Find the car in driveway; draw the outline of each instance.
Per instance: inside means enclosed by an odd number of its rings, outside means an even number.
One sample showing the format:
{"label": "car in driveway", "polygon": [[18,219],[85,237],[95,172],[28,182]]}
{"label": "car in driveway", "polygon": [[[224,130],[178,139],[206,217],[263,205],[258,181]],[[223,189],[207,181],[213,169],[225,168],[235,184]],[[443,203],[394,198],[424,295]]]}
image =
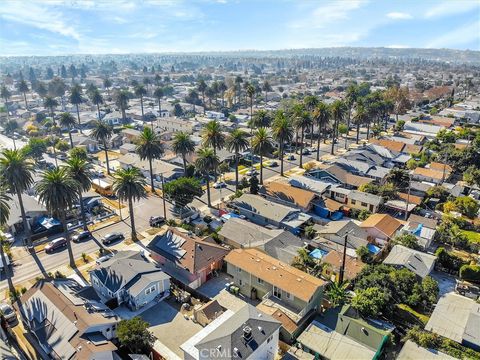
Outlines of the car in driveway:
{"label": "car in driveway", "polygon": [[45,252],[48,253],[52,253],[56,251],[57,250],[67,247],[67,241],[65,238],[61,237],[51,241],[45,247]]}
{"label": "car in driveway", "polygon": [[213,188],[216,189],[224,188],[228,186],[227,185],[226,183],[222,181],[218,181],[213,184]]}
{"label": "car in driveway", "polygon": [[98,265],[109,260],[110,259],[115,255],[112,254],[109,254],[105,255],[101,257],[100,257],[96,260],[96,264],[98,264]]}
{"label": "car in driveway", "polygon": [[91,234],[90,231],[82,231],[76,234],[72,237],[73,242],[78,243],[91,238]]}
{"label": "car in driveway", "polygon": [[149,223],[150,227],[158,227],[162,226],[165,222],[165,218],[161,216],[152,216],[151,218],[150,216]]}
{"label": "car in driveway", "polygon": [[0,312],[3,316],[9,325],[13,325],[17,324],[17,317],[15,312],[12,306],[6,303],[1,303],[0,306]]}
{"label": "car in driveway", "polygon": [[123,240],[125,237],[122,233],[118,232],[114,232],[105,235],[102,240],[102,243],[105,245],[111,244],[111,243]]}

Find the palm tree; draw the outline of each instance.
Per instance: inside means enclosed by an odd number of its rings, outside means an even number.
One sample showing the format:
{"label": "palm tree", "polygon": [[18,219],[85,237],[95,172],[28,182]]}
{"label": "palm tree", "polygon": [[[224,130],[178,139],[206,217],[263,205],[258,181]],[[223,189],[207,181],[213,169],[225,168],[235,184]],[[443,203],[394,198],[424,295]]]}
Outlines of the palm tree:
{"label": "palm tree", "polygon": [[248,84],[248,85],[246,89],[246,93],[250,100],[250,119],[253,119],[253,101],[256,91],[255,86],[251,85],[253,84]]}
{"label": "palm tree", "polygon": [[79,105],[84,102],[84,100],[82,96],[82,89],[80,85],[76,85],[71,88],[69,100],[71,104],[75,105],[76,109],[78,122],[79,128],[81,128],[81,124],[79,112]]}
{"label": "palm tree", "polygon": [[79,157],[74,156],[67,160],[66,165],[67,170],[71,178],[73,178],[78,184],[78,197],[80,205],[83,227],[84,231],[88,229],[87,225],[86,216],[83,200],[83,192],[90,190],[92,183],[91,177],[92,167],[91,163],[86,160]]}
{"label": "palm tree", "polygon": [[299,167],[303,169],[303,158],[304,138],[305,130],[309,129],[312,123],[312,119],[309,112],[307,111],[302,111],[301,113],[297,114],[295,125],[297,129],[297,132],[299,129],[301,134],[300,143],[300,156]]}
{"label": "palm tree", "polygon": [[[319,104],[319,100],[317,96],[313,95],[309,95],[305,97],[303,101],[306,109],[311,113],[313,113],[317,105]],[[311,139],[310,146],[313,146],[313,142],[314,128],[315,123],[313,120],[311,123],[311,127],[310,131]]]}
{"label": "palm tree", "polygon": [[143,123],[145,120],[144,115],[143,98],[147,93],[147,91],[143,85],[137,85],[134,90],[135,95],[140,98],[141,107],[142,119]]}
{"label": "palm tree", "polygon": [[237,97],[236,102],[240,102],[241,94],[241,83],[243,83],[243,80],[241,76],[239,75],[237,75],[234,81],[235,86],[235,90],[236,96]]}
{"label": "palm tree", "polygon": [[334,120],[334,122],[332,132],[332,136],[331,155],[335,154],[334,153],[334,148],[336,139],[338,135],[337,133],[338,131],[338,127],[340,122],[344,117],[345,113],[345,109],[344,104],[341,100],[337,100],[331,104],[331,114]]}
{"label": "palm tree", "polygon": [[285,116],[284,112],[280,110],[276,113],[275,119],[272,125],[272,134],[274,139],[278,142],[279,146],[279,154],[281,166],[280,170],[281,176],[284,176],[284,154],[285,144],[289,143],[293,140],[294,132],[293,127],[289,119]]}
{"label": "palm tree", "polygon": [[[212,120],[206,124],[206,125],[202,130],[202,137],[203,147],[212,147],[215,157],[218,151],[224,147],[226,138],[222,131],[221,124],[216,120]],[[215,180],[217,180],[217,172],[215,167],[215,175]]]}
{"label": "palm tree", "polygon": [[345,303],[348,298],[348,291],[349,283],[347,282],[340,283],[334,282],[330,282],[328,285],[326,293],[328,299],[334,308]]}
{"label": "palm tree", "polygon": [[126,90],[121,90],[117,92],[116,92],[114,96],[115,104],[121,110],[123,122],[126,123],[126,109],[128,108],[128,104],[130,97],[130,93]]}
{"label": "palm tree", "polygon": [[198,91],[202,94],[203,112],[205,116],[206,103],[205,105],[205,94],[208,87],[205,81],[203,79],[199,81],[198,86]]}
{"label": "palm tree", "polygon": [[48,96],[47,96],[44,101],[44,106],[45,108],[50,110],[50,115],[51,115],[54,126],[56,126],[54,111],[54,110],[59,104],[57,100],[52,97]]}
{"label": "palm tree", "polygon": [[390,182],[398,189],[407,188],[410,180],[410,174],[405,169],[397,168],[392,168],[389,172],[385,177],[385,182]]}
{"label": "palm tree", "polygon": [[27,101],[26,94],[29,90],[28,83],[25,81],[27,80],[21,80],[18,84],[17,82],[17,87],[18,91],[22,93],[24,97],[25,105],[25,106],[28,111],[28,105]]}
{"label": "palm tree", "polygon": [[48,92],[48,90],[44,82],[38,81],[35,88],[36,93],[43,99],[47,96]]}
{"label": "palm tree", "polygon": [[345,149],[347,149],[348,145],[348,133],[350,129],[351,115],[352,109],[357,101],[359,95],[358,90],[359,92],[357,85],[355,84],[350,84],[346,91],[346,96],[345,103],[348,110],[347,127],[347,133],[345,139]]}
{"label": "palm tree", "polygon": [[11,93],[5,85],[2,85],[2,86],[0,90],[0,95],[3,100],[4,98],[7,115],[7,118],[9,118],[8,103],[9,100],[11,96]]}
{"label": "palm tree", "polygon": [[182,156],[184,170],[184,174],[186,177],[187,171],[186,156],[193,153],[195,150],[195,144],[188,133],[182,132],[177,132],[174,136],[172,145],[172,149],[177,156]]}
{"label": "palm tree", "polygon": [[75,125],[75,120],[71,113],[67,112],[63,112],[65,113],[60,114],[60,118],[59,122],[61,127],[69,129],[68,130],[69,137],[71,149],[73,149],[73,143],[71,131],[72,129]]}
{"label": "palm tree", "polygon": [[131,227],[131,237],[133,241],[137,241],[137,237],[135,229],[135,224],[133,202],[147,197],[145,188],[146,184],[146,180],[138,168],[133,167],[128,169],[120,169],[116,171],[113,187],[114,191],[120,200],[128,201]]}
{"label": "palm tree", "polygon": [[265,93],[265,103],[269,102],[268,101],[267,96],[268,98],[268,92],[273,90],[270,84],[267,80],[265,80],[262,86],[262,89]]}
{"label": "palm tree", "polygon": [[198,172],[202,174],[205,178],[207,187],[207,201],[208,207],[212,207],[211,203],[210,186],[210,176],[212,172],[216,171],[220,161],[218,157],[215,153],[212,148],[202,148],[197,151],[197,159],[195,163],[195,166]]}
{"label": "palm tree", "polygon": [[[8,193],[8,189],[3,185],[0,189],[0,227],[3,228],[5,227],[10,215],[10,207],[9,203],[11,199]],[[12,278],[12,274],[10,273],[10,269],[7,265],[6,258],[4,250],[3,241],[5,239],[0,239],[0,255],[3,266],[4,266],[5,274],[8,284],[10,293],[15,293],[15,288],[13,284]]]}
{"label": "palm tree", "polygon": [[263,156],[268,155],[273,149],[272,138],[267,129],[268,128],[261,127],[255,132],[251,141],[252,151],[260,156],[260,184],[263,184]]}
{"label": "palm tree", "polygon": [[236,190],[238,190],[239,178],[238,172],[239,162],[239,153],[246,150],[249,145],[248,138],[247,140],[248,135],[245,131],[238,129],[234,129],[226,139],[226,147],[229,152],[234,152],[235,156],[235,180]]}
{"label": "palm tree", "polygon": [[271,123],[272,120],[269,112],[265,110],[261,109],[263,110],[258,110],[254,115],[249,124],[251,128],[268,127],[270,127]]}
{"label": "palm tree", "polygon": [[153,168],[152,163],[153,159],[160,159],[164,151],[163,146],[161,142],[160,136],[154,132],[151,128],[145,127],[142,132],[139,138],[138,142],[136,146],[136,151],[142,161],[146,159],[149,161],[151,188],[152,193],[155,193],[154,184],[154,179]]}
{"label": "palm tree", "polygon": [[317,144],[317,153],[316,160],[319,161],[321,133],[323,128],[325,132],[325,130],[330,118],[330,110],[328,105],[323,102],[319,102],[313,112],[313,122],[317,125],[318,129]]}
{"label": "palm tree", "polygon": [[75,268],[75,262],[70,240],[70,233],[67,228],[66,213],[71,210],[78,200],[79,184],[76,180],[72,178],[66,168],[58,168],[58,167],[51,170],[48,170],[43,173],[39,182],[34,186],[40,202],[44,203],[48,211],[53,215],[59,218],[63,226],[69,255],[70,267]]}
{"label": "palm tree", "polygon": [[103,85],[104,87],[107,91],[108,96],[110,96],[110,94],[109,90],[111,87],[112,86],[112,82],[109,78],[105,78],[103,81]]}
{"label": "palm tree", "polygon": [[[205,89],[205,94],[209,100],[209,107],[211,110],[212,106],[212,101],[215,95],[215,93],[212,87],[207,87],[206,91]],[[204,103],[204,108],[206,107]]]}
{"label": "palm tree", "polygon": [[365,108],[365,106],[360,102],[358,102],[356,107],[356,111],[354,116],[354,120],[356,125],[356,144],[360,143],[359,142],[360,130],[361,125],[366,123],[368,121],[368,117],[369,115]]}
{"label": "palm tree", "polygon": [[224,81],[220,81],[222,82],[219,82],[218,89],[220,93],[222,100],[222,109],[225,105],[225,93],[228,89],[228,88]]}
{"label": "palm tree", "polygon": [[8,120],[4,126],[4,130],[7,136],[10,135],[13,141],[14,147],[15,150],[16,148],[15,132],[19,127],[19,126],[17,122],[15,120],[11,119],[12,120]]}
{"label": "palm tree", "polygon": [[96,121],[95,123],[94,121],[94,126],[93,130],[91,134],[93,138],[102,143],[104,148],[106,160],[107,170],[108,175],[110,175],[110,171],[108,153],[108,149],[107,144],[108,140],[112,137],[113,133],[113,127],[101,121]]}
{"label": "palm tree", "polygon": [[33,183],[33,163],[29,161],[21,150],[14,150],[4,149],[0,161],[0,172],[3,180],[11,193],[17,195],[18,200],[23,223],[23,227],[26,234],[28,246],[31,246],[30,229],[27,219],[23,202],[22,193],[28,189]]}
{"label": "palm tree", "polygon": [[153,94],[155,98],[156,98],[158,102],[159,111],[159,115],[161,118],[161,99],[164,95],[164,92],[162,88],[161,87],[157,87],[154,92]]}
{"label": "palm tree", "polygon": [[97,109],[98,118],[99,122],[101,120],[100,109],[100,104],[101,106],[104,102],[103,97],[98,89],[95,89],[90,95],[90,99],[93,104],[96,105]]}

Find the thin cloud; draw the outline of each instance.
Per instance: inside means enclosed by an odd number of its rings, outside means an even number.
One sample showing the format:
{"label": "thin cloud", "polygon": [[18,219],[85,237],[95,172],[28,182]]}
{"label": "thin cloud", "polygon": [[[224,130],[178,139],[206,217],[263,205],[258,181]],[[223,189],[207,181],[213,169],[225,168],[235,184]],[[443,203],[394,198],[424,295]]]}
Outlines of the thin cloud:
{"label": "thin cloud", "polygon": [[480,20],[472,23],[461,26],[452,31],[438,37],[434,39],[425,46],[428,48],[446,48],[451,47],[455,48],[459,46],[459,45],[468,44],[476,42],[480,42]]}
{"label": "thin cloud", "polygon": [[476,9],[480,12],[480,3],[475,0],[459,1],[447,0],[449,1],[444,1],[428,9],[425,14],[425,18],[429,18],[442,17],[456,15],[460,14]]}
{"label": "thin cloud", "polygon": [[412,19],[413,17],[411,14],[403,12],[391,12],[387,14],[387,16],[388,18],[396,20],[405,20]]}

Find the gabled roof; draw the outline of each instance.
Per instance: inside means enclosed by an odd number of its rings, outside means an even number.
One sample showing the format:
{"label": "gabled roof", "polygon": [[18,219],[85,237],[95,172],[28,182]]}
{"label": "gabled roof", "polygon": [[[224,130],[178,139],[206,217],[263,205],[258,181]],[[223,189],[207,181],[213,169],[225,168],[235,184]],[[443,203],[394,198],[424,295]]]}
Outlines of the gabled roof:
{"label": "gabled roof", "polygon": [[219,232],[219,235],[224,237],[229,240],[233,241],[243,247],[255,247],[260,246],[266,243],[283,231],[278,229],[269,229],[240,218],[230,217],[224,224]]}
{"label": "gabled roof", "polygon": [[375,228],[380,231],[388,237],[392,237],[395,233],[402,225],[402,223],[388,214],[372,214],[364,221],[360,225],[360,227],[365,228]]}
{"label": "gabled roof", "polygon": [[333,165],[324,170],[325,171],[331,174],[341,182],[348,185],[355,187],[359,187],[362,185],[367,184],[373,181],[371,178],[364,177],[352,174],[337,165]]}
{"label": "gabled roof", "polygon": [[[345,279],[355,279],[360,272],[365,266],[365,265],[361,260],[347,255],[345,259]],[[343,254],[338,251],[332,250],[326,255],[322,258],[322,262],[331,265],[334,271],[338,273],[342,266],[343,260]]]}
{"label": "gabled roof", "polygon": [[382,197],[372,194],[360,191],[353,190],[349,193],[348,197],[351,199],[369,204],[372,204],[377,206],[381,204],[383,201]]}
{"label": "gabled roof", "polygon": [[260,192],[265,194],[272,198],[273,202],[276,199],[286,202],[291,203],[302,208],[308,208],[317,195],[314,192],[296,187],[290,186],[289,184],[273,181],[264,185]]}
{"label": "gabled roof", "polygon": [[436,258],[435,256],[419,251],[406,247],[402,245],[395,245],[387,257],[384,261],[384,264],[399,266],[402,266],[412,271],[417,275],[422,278],[423,278],[430,274],[434,266]]}
{"label": "gabled roof", "polygon": [[437,350],[429,349],[420,346],[408,339],[403,346],[401,350],[396,359],[399,360],[416,360],[420,359],[425,360],[454,360],[457,358],[452,357]]}

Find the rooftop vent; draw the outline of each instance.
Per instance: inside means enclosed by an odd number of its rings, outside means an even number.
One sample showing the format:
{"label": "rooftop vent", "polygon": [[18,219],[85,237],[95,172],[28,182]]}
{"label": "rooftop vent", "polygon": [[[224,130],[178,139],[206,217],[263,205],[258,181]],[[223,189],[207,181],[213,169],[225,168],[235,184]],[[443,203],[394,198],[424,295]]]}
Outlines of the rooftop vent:
{"label": "rooftop vent", "polygon": [[249,342],[252,338],[252,330],[249,326],[245,326],[243,329],[243,337],[246,342]]}

